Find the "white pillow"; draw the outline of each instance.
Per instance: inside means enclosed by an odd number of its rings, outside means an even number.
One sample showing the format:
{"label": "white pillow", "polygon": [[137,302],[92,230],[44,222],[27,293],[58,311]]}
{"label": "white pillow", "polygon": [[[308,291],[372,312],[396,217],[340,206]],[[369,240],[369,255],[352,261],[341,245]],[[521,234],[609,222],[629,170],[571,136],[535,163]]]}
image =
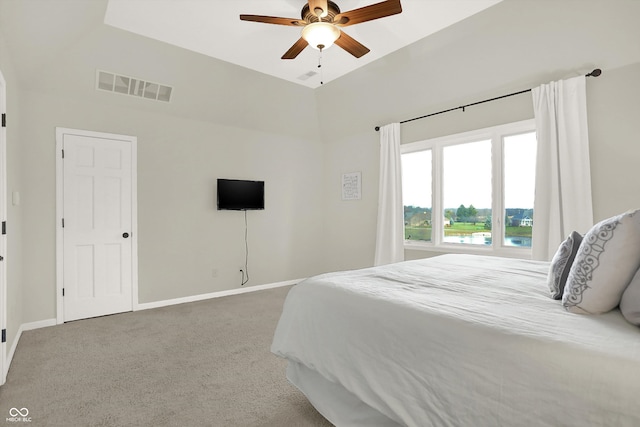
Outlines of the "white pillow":
{"label": "white pillow", "polygon": [[570,271],[563,295],[562,304],[568,311],[576,313],[597,314],[607,312],[619,305],[622,294],[640,266],[640,210],[632,211],[601,221],[585,234]]}
{"label": "white pillow", "polygon": [[640,270],[638,270],[624,292],[620,302],[620,309],[626,320],[635,325],[640,326]]}
{"label": "white pillow", "polygon": [[548,285],[553,299],[558,300],[562,299],[565,286],[570,270],[583,238],[578,232],[574,231],[560,245],[551,262],[547,280]]}

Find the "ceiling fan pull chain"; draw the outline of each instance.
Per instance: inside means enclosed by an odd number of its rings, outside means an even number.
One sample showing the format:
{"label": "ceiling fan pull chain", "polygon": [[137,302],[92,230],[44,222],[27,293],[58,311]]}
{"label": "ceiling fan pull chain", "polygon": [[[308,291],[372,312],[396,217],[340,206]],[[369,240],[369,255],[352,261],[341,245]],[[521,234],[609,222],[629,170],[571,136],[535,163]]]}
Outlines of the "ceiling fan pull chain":
{"label": "ceiling fan pull chain", "polygon": [[322,60],[322,48],[320,48],[319,51],[319,57],[318,66],[317,66],[320,70],[320,84],[323,85],[323,79]]}

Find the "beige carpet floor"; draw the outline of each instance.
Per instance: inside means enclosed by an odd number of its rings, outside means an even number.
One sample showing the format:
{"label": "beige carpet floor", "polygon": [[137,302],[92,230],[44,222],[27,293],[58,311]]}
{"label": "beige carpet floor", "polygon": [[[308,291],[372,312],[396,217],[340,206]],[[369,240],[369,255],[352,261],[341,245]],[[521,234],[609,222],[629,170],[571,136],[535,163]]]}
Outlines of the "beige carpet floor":
{"label": "beige carpet floor", "polygon": [[[270,353],[270,344],[289,286],[197,302],[78,321],[22,333],[6,382],[0,389],[0,424],[40,426],[275,426],[331,426],[285,378],[286,362]],[[28,408],[30,423],[7,421],[15,411],[10,408]]]}

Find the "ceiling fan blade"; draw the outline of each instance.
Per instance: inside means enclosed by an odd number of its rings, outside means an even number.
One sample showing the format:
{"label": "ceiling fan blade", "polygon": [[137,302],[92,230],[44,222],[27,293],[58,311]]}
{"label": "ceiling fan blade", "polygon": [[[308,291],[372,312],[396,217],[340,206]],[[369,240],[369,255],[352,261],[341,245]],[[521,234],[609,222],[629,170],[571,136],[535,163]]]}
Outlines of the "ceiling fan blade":
{"label": "ceiling fan blade", "polygon": [[341,31],[341,35],[334,43],[355,57],[358,58],[368,53],[370,50],[366,47],[351,37],[343,31]]}
{"label": "ceiling fan blade", "polygon": [[301,38],[280,58],[283,59],[293,59],[297,57],[299,53],[300,53],[308,46],[308,42],[305,39]]}
{"label": "ceiling fan blade", "polygon": [[356,24],[381,18],[401,13],[402,11],[400,0],[389,0],[338,14],[334,18],[334,24],[342,27]]}
{"label": "ceiling fan blade", "polygon": [[299,19],[289,18],[274,17],[268,16],[254,15],[240,14],[240,20],[247,21],[257,22],[280,25],[293,26],[305,26],[307,23],[304,21]]}
{"label": "ceiling fan blade", "polygon": [[328,4],[327,0],[308,0],[309,9],[317,16],[316,9],[318,9],[322,10],[320,17],[326,17],[328,13]]}

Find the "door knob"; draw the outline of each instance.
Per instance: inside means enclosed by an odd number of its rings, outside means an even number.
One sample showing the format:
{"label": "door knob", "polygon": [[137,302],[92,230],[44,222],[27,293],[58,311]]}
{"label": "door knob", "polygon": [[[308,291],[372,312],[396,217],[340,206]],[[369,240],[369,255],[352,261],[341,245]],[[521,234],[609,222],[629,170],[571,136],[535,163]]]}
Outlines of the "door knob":
{"label": "door knob", "polygon": [[129,237],[129,233],[126,232],[122,234],[123,238],[127,238]]}

